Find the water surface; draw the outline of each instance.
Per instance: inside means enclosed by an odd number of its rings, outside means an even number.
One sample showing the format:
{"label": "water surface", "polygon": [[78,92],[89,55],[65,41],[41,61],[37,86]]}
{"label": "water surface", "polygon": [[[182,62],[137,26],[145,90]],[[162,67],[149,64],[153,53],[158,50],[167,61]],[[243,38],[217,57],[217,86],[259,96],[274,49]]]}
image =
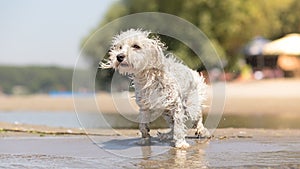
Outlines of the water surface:
{"label": "water surface", "polygon": [[[99,142],[95,144],[85,137],[50,137],[12,138],[0,139],[0,168],[9,168],[13,169],[22,168],[49,168],[50,165],[53,168],[115,168],[119,169],[128,168],[172,168],[176,169],[187,168],[285,168],[300,168],[300,146],[299,137],[286,138],[274,136],[266,138],[264,137],[240,139],[213,140],[206,142],[195,140],[187,140],[193,145],[188,150],[182,150],[173,148],[166,143],[161,143],[154,141],[150,146],[143,146],[135,144],[138,138],[129,138],[121,136],[112,138],[107,136],[98,137]],[[121,154],[125,152],[128,154]]]}
{"label": "water surface", "polygon": [[[131,121],[124,117],[120,114],[114,113],[89,113],[89,112],[77,114],[74,112],[0,112],[0,122],[19,123],[23,124],[44,125],[52,127],[80,128],[113,128],[117,129],[122,128],[133,128],[137,129],[139,125],[135,122]],[[221,119],[218,127],[221,128],[233,127],[234,128],[259,128],[280,129],[284,129],[288,128],[293,129],[300,129],[300,116],[297,115],[293,116],[278,115],[266,114],[260,113],[262,114],[244,115],[224,115]],[[160,117],[151,123],[151,128],[163,128],[167,127],[167,125],[164,120],[164,119]],[[206,117],[204,114],[204,120]],[[190,123],[188,126],[192,126]]]}

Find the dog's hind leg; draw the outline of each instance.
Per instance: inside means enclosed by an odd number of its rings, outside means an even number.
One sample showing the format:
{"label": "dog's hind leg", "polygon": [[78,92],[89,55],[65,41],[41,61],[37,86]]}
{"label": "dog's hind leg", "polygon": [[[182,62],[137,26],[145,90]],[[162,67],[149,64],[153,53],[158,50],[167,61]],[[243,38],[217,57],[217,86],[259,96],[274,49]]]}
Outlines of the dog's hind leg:
{"label": "dog's hind leg", "polygon": [[194,125],[196,129],[195,135],[202,137],[210,138],[211,136],[211,135],[207,128],[205,128],[202,122],[202,118],[203,120],[202,116],[199,116],[198,122],[197,120],[195,124],[196,125]]}
{"label": "dog's hind leg", "polygon": [[195,121],[193,128],[197,129],[196,130],[195,135],[202,137],[210,137],[210,133],[209,132],[204,126],[202,120],[203,122],[202,111],[202,103],[204,100],[203,96],[201,95],[199,95],[199,89],[191,92],[186,102],[186,111],[192,121]]}
{"label": "dog's hind leg", "polygon": [[187,130],[185,124],[185,120],[186,122],[187,118],[184,112],[185,112],[184,107],[180,99],[178,98],[175,104],[175,107],[173,111],[172,109],[173,113],[174,124],[173,129],[173,138],[175,141],[175,147],[180,148],[188,148],[189,146],[190,145],[186,142],[185,138]]}

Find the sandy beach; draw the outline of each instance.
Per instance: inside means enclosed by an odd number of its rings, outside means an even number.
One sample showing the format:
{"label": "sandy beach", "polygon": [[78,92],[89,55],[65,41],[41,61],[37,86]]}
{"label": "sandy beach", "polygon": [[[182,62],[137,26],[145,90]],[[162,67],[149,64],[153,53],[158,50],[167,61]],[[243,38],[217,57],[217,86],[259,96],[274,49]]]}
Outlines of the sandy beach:
{"label": "sandy beach", "polygon": [[[300,79],[276,79],[274,80],[251,81],[243,82],[231,82],[226,84],[226,95],[224,113],[227,114],[251,114],[255,113],[266,114],[279,114],[298,115],[300,111],[299,100],[300,102]],[[74,105],[72,97],[53,97],[46,95],[13,96],[6,96],[2,95],[0,98],[0,111],[33,111],[37,112],[42,111],[74,111]],[[97,104],[101,106],[101,111],[107,113],[117,113],[111,93],[98,93],[98,94],[89,96],[90,98],[95,99]],[[99,111],[93,108],[83,108],[89,111]],[[135,107],[134,103],[134,99],[128,99],[132,102],[132,106]],[[122,111],[130,113],[131,109]]]}

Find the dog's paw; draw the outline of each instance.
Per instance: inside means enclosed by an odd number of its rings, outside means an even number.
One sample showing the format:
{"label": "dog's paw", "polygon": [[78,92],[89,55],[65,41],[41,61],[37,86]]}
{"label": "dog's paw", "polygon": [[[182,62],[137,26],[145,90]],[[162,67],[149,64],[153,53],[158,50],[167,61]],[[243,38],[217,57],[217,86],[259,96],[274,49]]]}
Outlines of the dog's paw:
{"label": "dog's paw", "polygon": [[175,142],[175,147],[181,149],[185,149],[191,146],[184,140],[180,140]]}
{"label": "dog's paw", "polygon": [[201,129],[197,129],[195,133],[195,135],[203,138],[211,138],[212,136],[208,130],[209,129],[203,128]]}
{"label": "dog's paw", "polygon": [[164,133],[158,132],[157,135],[160,141],[168,140],[172,140],[173,138],[173,137],[172,133]]}

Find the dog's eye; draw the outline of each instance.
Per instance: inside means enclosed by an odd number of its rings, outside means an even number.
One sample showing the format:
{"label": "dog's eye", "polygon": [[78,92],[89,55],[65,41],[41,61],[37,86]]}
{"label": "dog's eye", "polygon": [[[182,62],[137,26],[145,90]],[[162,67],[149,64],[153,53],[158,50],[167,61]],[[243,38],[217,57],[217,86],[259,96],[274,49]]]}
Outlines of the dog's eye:
{"label": "dog's eye", "polygon": [[119,46],[119,50],[123,49],[122,48],[122,46]]}
{"label": "dog's eye", "polygon": [[140,49],[141,47],[135,44],[132,46],[132,47],[136,49]]}

